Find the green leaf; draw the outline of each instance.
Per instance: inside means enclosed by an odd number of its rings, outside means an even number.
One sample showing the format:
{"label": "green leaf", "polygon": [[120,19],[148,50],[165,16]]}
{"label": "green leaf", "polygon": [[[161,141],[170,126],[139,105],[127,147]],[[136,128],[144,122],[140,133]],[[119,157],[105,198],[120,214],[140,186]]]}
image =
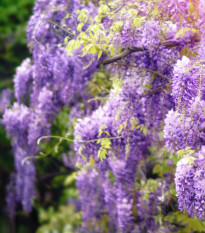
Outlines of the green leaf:
{"label": "green leaf", "polygon": [[103,51],[101,49],[98,53],[98,61],[102,55]]}
{"label": "green leaf", "polygon": [[89,19],[88,12],[86,9],[82,9],[79,13],[78,20],[82,23],[86,23],[88,20]]}
{"label": "green leaf", "polygon": [[119,32],[121,29],[124,23],[122,22],[124,21],[115,21],[112,26],[112,30],[116,32]]}
{"label": "green leaf", "polygon": [[80,41],[76,40],[70,40],[67,44],[66,49],[68,53],[68,55],[72,56],[73,54],[73,50],[74,50],[79,48],[81,44]]}
{"label": "green leaf", "polygon": [[82,139],[81,135],[77,135],[76,138],[76,140],[80,140],[78,141],[82,140]]}
{"label": "green leaf", "polygon": [[102,131],[107,128],[107,125],[103,124],[104,125],[100,126],[99,130]]}
{"label": "green leaf", "polygon": [[78,172],[74,172],[72,173],[68,176],[67,177],[64,182],[64,185],[67,186],[71,185],[76,179],[77,173]]}
{"label": "green leaf", "polygon": [[123,124],[122,123],[119,127],[118,132],[117,130],[118,134],[120,134],[123,128]]}
{"label": "green leaf", "polygon": [[106,138],[103,138],[101,142],[101,144],[103,148],[110,149],[111,147],[111,143],[110,139]]}
{"label": "green leaf", "polygon": [[157,174],[161,174],[162,170],[162,168],[160,164],[156,164],[153,169],[153,173]]}
{"label": "green leaf", "polygon": [[138,28],[139,27],[141,27],[141,25],[144,19],[142,17],[138,17],[133,20],[133,25]]}
{"label": "green leaf", "polygon": [[100,148],[100,150],[98,152],[98,159],[99,157],[102,162],[104,158],[105,160],[106,158],[106,153],[107,153],[106,149],[102,148]]}
{"label": "green leaf", "polygon": [[145,127],[143,127],[142,132],[145,133],[143,134],[147,136],[149,132],[147,128]]}
{"label": "green leaf", "polygon": [[83,144],[80,148],[79,146],[78,153],[83,159],[87,159],[86,158],[82,153],[83,149],[85,149],[85,146]]}
{"label": "green leaf", "polygon": [[79,23],[77,27],[77,31],[81,32],[82,29],[84,25],[84,23]]}

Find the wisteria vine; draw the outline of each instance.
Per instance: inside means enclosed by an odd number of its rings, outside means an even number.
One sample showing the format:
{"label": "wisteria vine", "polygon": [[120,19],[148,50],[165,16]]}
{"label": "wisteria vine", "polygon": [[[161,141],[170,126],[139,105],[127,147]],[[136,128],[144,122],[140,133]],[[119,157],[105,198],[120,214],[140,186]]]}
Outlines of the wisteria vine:
{"label": "wisteria vine", "polygon": [[[11,175],[7,190],[7,207],[9,215],[14,215],[16,203],[21,202],[24,210],[30,213],[36,193],[35,186],[36,179],[35,158],[41,151],[37,142],[39,138],[51,136],[51,129],[54,119],[65,106],[70,109],[69,128],[74,128],[74,140],[69,152],[77,165],[82,169],[77,173],[76,184],[80,197],[83,223],[77,232],[123,232],[177,232],[180,227],[161,219],[164,210],[176,205],[172,192],[172,184],[175,182],[179,211],[187,211],[189,216],[205,220],[205,160],[204,155],[205,131],[205,86],[204,61],[205,9],[203,0],[182,0],[132,1],[118,0],[114,1],[46,0],[37,0],[27,28],[27,39],[32,58],[25,59],[17,69],[14,79],[14,89],[15,101],[9,106],[12,94],[8,89],[1,93],[0,110],[3,115],[2,122],[12,143],[16,171]],[[93,78],[99,72],[107,73],[112,84],[107,93],[101,93],[97,87],[99,95],[96,99],[89,87],[93,82]],[[150,158],[157,156],[162,150],[166,151],[168,166],[172,172],[160,173],[160,169]],[[176,161],[176,171],[172,161]],[[101,105],[99,100],[105,100]]]}

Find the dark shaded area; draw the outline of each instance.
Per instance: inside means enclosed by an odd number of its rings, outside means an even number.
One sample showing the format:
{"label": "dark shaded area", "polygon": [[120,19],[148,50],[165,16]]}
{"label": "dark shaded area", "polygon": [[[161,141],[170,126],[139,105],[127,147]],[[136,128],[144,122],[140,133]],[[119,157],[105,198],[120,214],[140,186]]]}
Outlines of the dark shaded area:
{"label": "dark shaded area", "polygon": [[[0,7],[0,92],[5,88],[12,88],[13,82],[13,77],[15,73],[16,67],[20,65],[23,60],[30,55],[27,47],[26,34],[26,26],[30,16],[31,17],[34,0],[1,0]],[[35,232],[37,223],[37,215],[34,210],[30,215],[25,215],[25,213],[21,211],[21,205],[17,206],[17,216],[13,219],[9,219],[6,214],[6,186],[8,183],[10,174],[14,168],[14,164],[11,145],[10,141],[7,138],[2,126],[0,124],[0,207],[0,232],[3,233],[15,232],[18,233],[30,233]]]}
{"label": "dark shaded area", "polygon": [[26,38],[26,26],[30,16],[31,17],[34,0],[17,0],[19,1],[11,0],[1,0],[0,9],[0,69],[0,89],[4,88],[9,85],[11,86],[13,76],[15,72],[16,67],[20,65],[23,59],[29,56],[29,54],[26,43],[27,43]]}

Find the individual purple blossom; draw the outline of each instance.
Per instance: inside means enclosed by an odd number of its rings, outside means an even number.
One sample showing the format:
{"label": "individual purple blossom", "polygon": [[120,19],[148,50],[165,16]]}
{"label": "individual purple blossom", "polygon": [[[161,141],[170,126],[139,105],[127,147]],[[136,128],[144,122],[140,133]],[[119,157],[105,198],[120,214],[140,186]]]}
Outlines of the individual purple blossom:
{"label": "individual purple blossom", "polygon": [[201,38],[203,41],[203,35],[205,30],[204,26],[205,22],[204,18],[205,14],[205,9],[204,2],[203,0],[199,0],[198,3],[198,8],[199,14],[198,23],[200,27],[200,29],[202,33],[202,38]]}
{"label": "individual purple blossom", "polygon": [[192,101],[202,90],[203,89],[204,75],[201,75],[199,68],[196,66],[194,66],[193,62],[191,62],[189,58],[183,56],[182,60],[178,60],[174,69],[173,81],[172,86],[172,93],[176,106],[179,111],[183,111],[189,107]]}
{"label": "individual purple blossom", "polygon": [[195,215],[199,218],[203,220],[205,220],[205,209],[204,205],[205,201],[205,191],[204,193],[205,185],[205,147],[203,146],[202,146],[200,151],[197,153],[197,157],[198,157],[195,161],[195,168],[196,170],[195,175],[193,180],[194,180],[195,198]]}
{"label": "individual purple blossom", "polygon": [[111,171],[108,171],[104,176],[104,178],[102,184],[104,191],[104,196],[105,206],[107,211],[109,215],[109,226],[110,232],[116,232],[118,227],[117,219],[118,217],[116,205],[117,201],[117,183],[115,182],[115,178]]}
{"label": "individual purple blossom", "polygon": [[193,180],[195,173],[195,169],[192,165],[187,162],[187,158],[184,158],[177,163],[177,167],[175,175],[175,180],[177,196],[179,209],[180,211],[184,211],[186,208],[188,213],[192,218],[194,215],[194,201],[195,195],[194,184],[194,180]]}
{"label": "individual purple blossom", "polygon": [[20,201],[22,203],[23,207],[26,212],[31,212],[32,208],[31,202],[32,200],[35,196],[35,167],[33,161],[29,160],[28,160],[24,162],[25,159],[30,155],[29,152],[22,148],[17,144],[13,146],[13,151],[15,163],[16,177],[16,183],[15,181],[16,189],[16,201]]}
{"label": "individual purple blossom", "polygon": [[19,145],[24,146],[25,146],[27,137],[27,130],[29,123],[30,119],[30,115],[31,113],[29,108],[22,104],[14,103],[13,107],[10,109],[6,109],[3,116],[2,122],[4,125],[7,133],[16,143],[17,141]]}
{"label": "individual purple blossom", "polygon": [[13,98],[13,92],[8,88],[6,89],[4,89],[0,95],[0,114],[4,113],[5,110],[10,106],[12,98]]}
{"label": "individual purple blossom", "polygon": [[[165,20],[169,20],[174,22],[177,26],[179,28],[183,26],[187,26],[187,28],[190,24],[191,21],[192,23],[194,19],[192,15],[191,16],[191,11],[189,11],[190,5],[189,6],[189,1],[183,0],[170,0],[172,1],[167,0],[163,0],[159,2],[159,8],[161,12],[160,13],[161,17],[164,17]],[[191,17],[192,20],[190,20]],[[192,0],[191,2],[193,2]],[[189,18],[188,17],[189,15]]]}
{"label": "individual purple blossom", "polygon": [[199,98],[201,97],[196,97],[191,100],[187,109],[185,113],[171,110],[167,115],[165,120],[164,135],[165,142],[168,149],[176,152],[177,150],[184,149],[188,147],[199,150],[204,143],[205,137],[204,131],[205,125],[205,112],[204,114],[205,101]]}
{"label": "individual purple blossom", "polygon": [[205,217],[205,209],[204,205],[205,199],[205,194],[204,190],[205,184],[205,169],[204,148],[202,148],[202,149],[198,154],[199,159],[197,159],[193,157],[187,157],[182,159],[177,163],[177,167],[175,176],[175,180],[178,202],[180,211],[184,211],[186,209],[188,213],[191,217],[196,216],[204,221]]}
{"label": "individual purple blossom", "polygon": [[116,199],[117,218],[118,224],[118,231],[126,232],[130,232],[133,227],[133,215],[132,217],[133,203],[134,199],[133,198],[133,192],[134,178],[136,166],[136,162],[135,165],[130,161],[117,160],[113,159],[112,161],[110,158],[110,165],[114,175],[115,175],[116,179]]}
{"label": "individual purple blossom", "polygon": [[23,192],[21,201],[24,211],[29,212],[33,211],[32,210],[32,202],[36,195],[35,188],[35,184],[36,170],[34,165],[32,161],[27,160],[22,166],[24,166],[24,178],[23,176],[24,183]]}
{"label": "individual purple blossom", "polygon": [[156,221],[156,217],[160,212],[160,200],[161,192],[160,188],[157,188],[156,192],[150,192],[147,200],[144,199],[142,193],[143,195],[143,191],[137,191],[136,194],[136,207],[135,205],[136,211],[136,217],[138,220],[138,225],[140,229],[139,233],[140,232],[149,232],[150,230],[154,231],[153,230],[157,232],[159,229],[159,225]]}
{"label": "individual purple blossom", "polygon": [[46,115],[42,115],[41,116],[42,112],[36,111],[36,112],[32,114],[31,121],[28,126],[27,131],[28,136],[27,137],[27,141],[28,151],[32,154],[30,155],[34,155],[39,151],[39,147],[37,144],[38,139],[43,136],[49,136],[51,133],[51,123],[47,120]]}
{"label": "individual purple blossom", "polygon": [[54,93],[50,90],[45,87],[43,87],[39,93],[38,100],[35,102],[37,102],[36,111],[38,111],[42,113],[39,115],[44,115],[47,119],[48,121],[52,121],[55,116],[59,112],[59,108],[55,102],[54,97]]}
{"label": "individual purple blossom", "polygon": [[95,233],[95,229],[99,228],[98,224],[97,223],[102,217],[104,210],[105,203],[104,202],[104,193],[101,184],[101,179],[98,171],[94,169],[89,169],[89,167],[87,171],[82,171],[78,174],[76,182],[77,187],[80,195],[82,212],[83,226],[84,232],[89,232],[93,229]]}
{"label": "individual purple blossom", "polygon": [[15,97],[19,104],[20,102],[25,103],[26,103],[26,98],[28,98],[29,97],[28,92],[30,91],[29,88],[31,85],[32,80],[32,76],[33,68],[32,63],[30,58],[26,58],[22,63],[21,66],[18,67],[16,73],[14,77],[14,83]]}

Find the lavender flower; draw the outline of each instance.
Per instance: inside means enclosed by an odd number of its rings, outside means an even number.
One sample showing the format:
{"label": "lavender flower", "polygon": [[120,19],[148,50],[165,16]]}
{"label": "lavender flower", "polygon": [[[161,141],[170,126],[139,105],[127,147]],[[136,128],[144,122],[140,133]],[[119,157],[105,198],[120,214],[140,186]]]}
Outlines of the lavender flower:
{"label": "lavender flower", "polygon": [[32,83],[32,75],[33,67],[31,63],[31,59],[30,58],[26,58],[22,63],[20,67],[18,67],[14,78],[14,85],[15,93],[15,97],[20,104],[21,100],[23,103],[26,103],[26,96],[27,98],[29,97],[28,95],[30,84],[31,81]]}
{"label": "lavender flower", "polygon": [[204,77],[203,75],[201,76],[199,68],[195,66],[193,68],[193,62],[191,62],[188,58],[184,56],[181,61],[179,60],[176,64],[175,68],[174,69],[174,73],[172,87],[172,94],[174,98],[175,103],[177,107],[180,111],[185,111],[183,110],[189,108],[192,101],[202,89],[202,85]]}
{"label": "lavender flower", "polygon": [[9,89],[4,89],[1,94],[0,97],[0,114],[4,113],[5,110],[10,106],[12,98],[13,98],[13,94],[11,90]]}
{"label": "lavender flower", "polygon": [[104,195],[103,190],[101,186],[101,180],[99,174],[96,170],[92,169],[93,170],[89,169],[88,171],[82,171],[77,177],[77,188],[78,188],[81,199],[81,204],[83,216],[82,215],[83,223],[83,229],[88,233],[89,229],[97,232],[98,225],[96,224],[98,220],[100,220],[102,217],[104,209]]}
{"label": "lavender flower", "polygon": [[202,157],[204,158],[202,159],[198,159],[191,157],[184,158],[178,162],[175,176],[175,180],[178,202],[180,211],[184,211],[186,209],[189,215],[192,217],[195,215],[203,220],[205,219],[205,206],[204,208],[205,196],[204,190],[205,184],[205,175],[204,177],[205,171],[204,173],[205,166],[204,153],[202,148],[202,152],[199,152],[198,156],[200,157],[201,153],[203,153]]}

